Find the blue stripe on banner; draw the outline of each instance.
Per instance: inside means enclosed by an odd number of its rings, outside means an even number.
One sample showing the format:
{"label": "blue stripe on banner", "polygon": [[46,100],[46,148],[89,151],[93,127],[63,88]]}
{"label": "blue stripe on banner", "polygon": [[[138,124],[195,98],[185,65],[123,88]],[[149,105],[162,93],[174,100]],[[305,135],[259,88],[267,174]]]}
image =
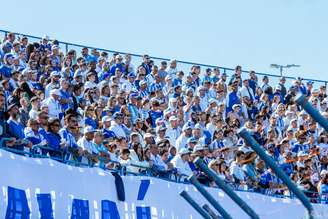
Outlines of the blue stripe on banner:
{"label": "blue stripe on banner", "polygon": [[144,200],[146,194],[148,190],[150,184],[150,180],[148,179],[146,180],[141,180],[141,185],[140,183],[139,190],[137,200]]}
{"label": "blue stripe on banner", "polygon": [[37,201],[39,206],[40,218],[41,219],[53,219],[53,212],[51,199],[51,195],[49,194],[37,194]]}
{"label": "blue stripe on banner", "polygon": [[137,219],[151,219],[151,212],[150,207],[141,207],[137,206],[136,209]]}
{"label": "blue stripe on banner", "polygon": [[89,219],[89,204],[88,200],[73,199],[72,208],[72,210],[71,219]]}
{"label": "blue stripe on banner", "polygon": [[29,219],[30,217],[30,210],[27,201],[25,190],[23,190],[12,187],[9,186],[8,189],[7,193],[8,197],[8,202],[5,219],[18,219],[16,218],[23,219]]}
{"label": "blue stripe on banner", "polygon": [[102,200],[101,202],[102,214],[101,218],[104,219],[120,219],[120,216],[117,207],[116,203],[112,201],[106,200]]}

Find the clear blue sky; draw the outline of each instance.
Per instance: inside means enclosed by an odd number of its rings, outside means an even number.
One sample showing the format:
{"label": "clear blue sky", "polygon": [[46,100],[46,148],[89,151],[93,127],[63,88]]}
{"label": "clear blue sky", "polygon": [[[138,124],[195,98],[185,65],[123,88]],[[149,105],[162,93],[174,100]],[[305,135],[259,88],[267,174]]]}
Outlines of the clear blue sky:
{"label": "clear blue sky", "polygon": [[328,0],[225,0],[168,0],[164,1],[130,0],[113,1],[109,0],[95,0],[89,1],[61,0],[49,1],[33,0],[21,1],[17,0],[1,1],[0,28],[40,36],[47,34],[60,40],[116,50],[137,53],[147,53],[151,55],[223,66],[228,67],[233,67],[239,64],[245,69],[253,69],[261,72],[278,73],[277,70],[268,68],[271,63],[288,64],[301,64],[301,68],[288,71],[288,75],[328,80],[326,72],[328,52],[328,11]]}

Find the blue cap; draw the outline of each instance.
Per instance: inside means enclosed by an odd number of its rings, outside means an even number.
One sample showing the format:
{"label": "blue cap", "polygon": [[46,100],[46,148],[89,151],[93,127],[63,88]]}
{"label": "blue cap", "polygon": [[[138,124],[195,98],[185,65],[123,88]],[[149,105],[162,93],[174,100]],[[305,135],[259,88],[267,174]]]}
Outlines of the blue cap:
{"label": "blue cap", "polygon": [[132,98],[138,98],[140,96],[136,93],[131,93],[129,96],[130,100]]}
{"label": "blue cap", "polygon": [[11,58],[14,58],[13,54],[9,53],[7,53],[6,55],[5,53],[4,60]]}
{"label": "blue cap", "polygon": [[187,143],[197,143],[198,142],[196,138],[192,137],[190,137],[189,139],[188,137]]}
{"label": "blue cap", "polygon": [[132,73],[130,73],[126,76],[131,78],[133,77],[134,78],[137,76],[135,74],[131,72]]}
{"label": "blue cap", "polygon": [[102,75],[103,80],[104,79],[110,76],[110,73],[106,72]]}
{"label": "blue cap", "polygon": [[314,82],[310,80],[310,81],[307,82],[307,85],[313,84]]}
{"label": "blue cap", "polygon": [[123,117],[123,114],[119,112],[115,112],[112,117],[115,119],[122,117]]}

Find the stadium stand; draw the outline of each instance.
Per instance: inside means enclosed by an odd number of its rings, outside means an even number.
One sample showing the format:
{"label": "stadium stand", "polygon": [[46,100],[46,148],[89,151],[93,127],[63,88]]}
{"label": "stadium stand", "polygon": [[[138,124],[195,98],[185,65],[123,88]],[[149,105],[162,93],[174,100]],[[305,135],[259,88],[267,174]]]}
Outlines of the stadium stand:
{"label": "stadium stand", "polygon": [[326,203],[328,190],[328,135],[308,114],[295,104],[293,97],[299,92],[306,95],[315,108],[328,118],[326,81],[274,76],[253,71],[245,72],[240,65],[233,69],[165,59],[143,55],[130,54],[66,43],[50,39],[47,35],[40,38],[3,31],[3,35],[0,51],[1,64],[0,69],[0,106],[1,118],[0,147],[14,153],[32,157],[49,157],[60,162],[78,166],[92,167],[96,166],[109,170],[117,170],[122,174],[147,175],[184,183],[188,175],[194,173],[202,184],[212,187],[217,185],[191,163],[197,157],[201,157],[221,178],[237,190],[244,190],[279,196],[292,196],[284,185],[256,154],[237,134],[237,130],[244,126],[267,152],[314,203]]}

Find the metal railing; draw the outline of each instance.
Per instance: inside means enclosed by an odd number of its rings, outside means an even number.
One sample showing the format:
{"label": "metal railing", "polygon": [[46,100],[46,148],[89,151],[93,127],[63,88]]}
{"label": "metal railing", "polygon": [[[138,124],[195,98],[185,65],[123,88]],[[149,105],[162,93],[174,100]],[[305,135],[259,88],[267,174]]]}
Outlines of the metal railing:
{"label": "metal railing", "polygon": [[[116,161],[109,160],[108,163],[116,166],[112,168],[105,168],[99,165],[95,165],[90,163],[84,163],[78,160],[66,159],[62,157],[49,156],[48,154],[40,154],[37,149],[37,148],[50,151],[56,151],[56,150],[46,146],[33,146],[30,151],[24,150],[20,150],[12,148],[8,146],[4,146],[4,139],[0,139],[0,150],[4,150],[15,154],[20,156],[24,156],[32,158],[49,159],[72,166],[84,168],[100,168],[106,171],[112,172],[116,172],[121,175],[145,176],[158,178],[165,181],[178,183],[185,184],[191,184],[186,180],[188,176],[175,173],[163,174],[167,176],[165,176],[152,168],[137,165],[133,164],[129,166],[139,168],[143,170],[139,173],[133,172],[129,172],[127,168],[128,166],[125,166]],[[263,189],[259,190],[254,188],[249,188],[247,189],[240,187],[240,185],[233,183],[229,181],[225,181],[226,184],[229,184],[234,191],[243,192],[249,192],[254,193],[263,194],[267,196],[278,198],[289,198],[293,199],[296,197],[291,193],[290,195],[278,194],[275,193],[275,189]],[[328,194],[323,194],[321,195],[317,193],[309,191],[304,192],[309,195],[312,203],[317,203],[328,204]],[[98,159],[101,160],[101,159],[98,155]]]}
{"label": "metal railing", "polygon": [[[58,40],[60,47],[65,49],[66,54],[70,49],[76,49],[74,50],[80,49],[80,50],[84,47],[91,49],[95,49],[101,52],[102,51],[112,54],[117,53],[125,55],[126,54],[130,54],[133,58],[133,63],[141,63],[142,55],[138,54],[119,51],[111,50],[90,46],[67,42],[61,41]],[[235,70],[233,68],[229,68],[215,65],[206,64],[177,60],[177,62],[179,65],[179,70],[183,70],[184,72],[188,72],[193,65],[197,65],[204,68],[219,68],[221,72],[226,73],[228,76],[233,74]],[[258,72],[256,72],[256,75],[261,76],[268,76],[272,80],[277,83],[280,77],[280,75]],[[40,37],[21,33],[12,32],[19,36],[23,36],[27,37],[30,41],[34,42],[39,41],[43,38]],[[302,77],[304,81],[309,81],[316,82],[320,84],[323,84],[327,86],[328,81],[324,80],[319,80],[310,78],[306,78]],[[150,56],[154,61],[169,61],[172,59]],[[291,81],[295,79],[295,77],[287,76],[283,76],[287,79],[287,83],[291,83]],[[0,33],[5,36],[12,31],[4,30],[0,29]],[[249,71],[242,70],[242,74],[248,74]]]}

